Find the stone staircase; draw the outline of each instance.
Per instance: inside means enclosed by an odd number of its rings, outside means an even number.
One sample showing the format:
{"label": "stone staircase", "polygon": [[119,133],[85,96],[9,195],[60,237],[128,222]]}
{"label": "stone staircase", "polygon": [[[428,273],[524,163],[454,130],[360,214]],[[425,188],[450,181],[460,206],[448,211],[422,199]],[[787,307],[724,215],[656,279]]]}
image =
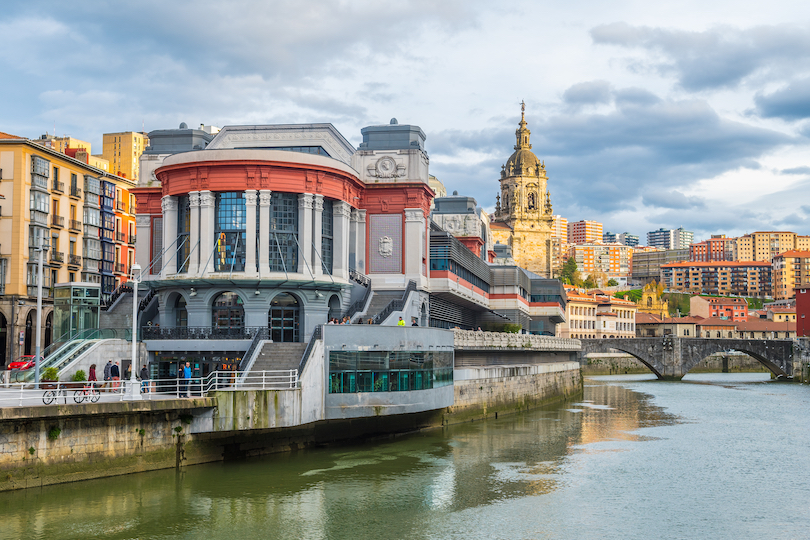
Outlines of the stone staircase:
{"label": "stone staircase", "polygon": [[379,313],[393,300],[398,300],[402,298],[402,291],[374,291],[373,295],[366,313],[363,317],[364,321],[370,318],[372,318]]}
{"label": "stone staircase", "polygon": [[251,373],[260,371],[297,369],[304,351],[307,347],[307,343],[265,343],[262,347],[250,371]]}

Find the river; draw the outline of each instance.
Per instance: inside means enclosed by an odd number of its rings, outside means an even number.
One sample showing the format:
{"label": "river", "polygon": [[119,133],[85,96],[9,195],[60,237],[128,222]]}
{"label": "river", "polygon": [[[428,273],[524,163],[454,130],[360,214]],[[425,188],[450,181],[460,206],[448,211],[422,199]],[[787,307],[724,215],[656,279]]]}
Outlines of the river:
{"label": "river", "polygon": [[446,539],[688,539],[810,538],[810,413],[810,388],[805,385],[769,382],[767,374],[699,374],[678,383],[660,382],[645,376],[616,376],[587,378],[584,398],[537,411],[372,442],[234,462],[192,466],[181,472],[161,471],[0,494],[0,538],[29,539],[238,539],[247,538]]}

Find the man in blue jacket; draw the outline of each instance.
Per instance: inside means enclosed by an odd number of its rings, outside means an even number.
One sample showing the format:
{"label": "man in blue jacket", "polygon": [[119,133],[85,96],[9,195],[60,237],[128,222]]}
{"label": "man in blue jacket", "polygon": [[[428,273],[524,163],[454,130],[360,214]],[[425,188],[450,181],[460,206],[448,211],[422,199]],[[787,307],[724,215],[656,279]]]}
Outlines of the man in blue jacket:
{"label": "man in blue jacket", "polygon": [[190,397],[190,381],[192,374],[190,364],[189,362],[186,362],[183,371],[184,387],[183,389],[186,397]]}

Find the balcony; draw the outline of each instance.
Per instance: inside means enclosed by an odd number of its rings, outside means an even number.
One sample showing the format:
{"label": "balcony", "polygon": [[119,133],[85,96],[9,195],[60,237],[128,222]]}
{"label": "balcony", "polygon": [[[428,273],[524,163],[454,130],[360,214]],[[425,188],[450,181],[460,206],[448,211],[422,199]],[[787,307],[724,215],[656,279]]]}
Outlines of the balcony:
{"label": "balcony", "polygon": [[50,251],[50,262],[53,264],[60,264],[60,265],[64,263],[64,253],[59,251]]}
{"label": "balcony", "polygon": [[84,236],[91,238],[99,238],[99,227],[94,225],[84,224]]}
{"label": "balcony", "polygon": [[116,201],[115,206],[116,210],[124,212],[127,210],[127,206],[124,202],[119,200],[120,201]]}
{"label": "balcony", "polygon": [[82,270],[87,272],[91,272],[95,273],[99,271],[99,260],[89,259],[85,258],[83,261],[83,265]]}
{"label": "balcony", "polygon": [[36,175],[32,175],[31,178],[32,187],[38,188],[43,190],[48,191],[49,186],[48,181],[45,177],[43,177]]}
{"label": "balcony", "polygon": [[126,243],[127,241],[127,237],[126,233],[120,232],[116,232],[115,235],[116,241],[122,243]]}
{"label": "balcony", "polygon": [[127,274],[127,268],[126,264],[122,263],[114,263],[114,272],[123,274]]}
{"label": "balcony", "polygon": [[134,234],[130,234],[128,243],[132,245],[135,245],[136,241],[136,235]]}
{"label": "balcony", "polygon": [[77,186],[71,186],[70,196],[76,198],[81,198],[82,194],[82,189]]}
{"label": "balcony", "polygon": [[69,254],[68,263],[69,265],[76,266],[78,267],[82,265],[82,259],[81,255]]}
{"label": "balcony", "polygon": [[134,215],[137,213],[136,209],[136,205],[130,205],[129,209],[129,213]]}
{"label": "balcony", "polygon": [[64,228],[64,223],[65,221],[64,217],[53,215],[51,219],[51,226],[55,227]]}
{"label": "balcony", "polygon": [[34,210],[31,210],[30,214],[31,218],[31,222],[37,224],[42,225],[47,227],[48,223],[48,215],[49,214]]}
{"label": "balcony", "polygon": [[57,192],[64,193],[64,182],[59,182],[61,181],[54,180],[52,184],[53,188],[53,190]]}
{"label": "balcony", "polygon": [[69,227],[70,229],[78,232],[82,230],[82,225],[81,221],[73,219],[72,219],[68,221],[70,225]]}

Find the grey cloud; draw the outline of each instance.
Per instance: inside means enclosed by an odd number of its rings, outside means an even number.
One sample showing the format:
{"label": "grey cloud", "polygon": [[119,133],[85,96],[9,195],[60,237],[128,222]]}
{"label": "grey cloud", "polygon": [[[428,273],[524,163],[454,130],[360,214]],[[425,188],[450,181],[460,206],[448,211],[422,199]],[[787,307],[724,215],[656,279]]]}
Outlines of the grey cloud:
{"label": "grey cloud", "polygon": [[810,174],[810,166],[802,166],[798,167],[780,170],[781,174],[795,175],[799,175]]}
{"label": "grey cloud", "polygon": [[794,120],[806,118],[810,118],[810,78],[794,81],[787,86],[776,91],[767,94],[759,93],[754,97],[757,111],[761,117],[778,117],[787,120]]}
{"label": "grey cloud", "polygon": [[683,87],[689,90],[736,86],[747,77],[759,71],[785,70],[789,72],[810,65],[810,34],[805,27],[794,25],[759,26],[746,29],[721,26],[698,32],[642,26],[633,26],[623,21],[594,27],[590,33],[594,43],[648,51],[659,56],[649,61],[651,66],[662,74],[674,73]]}
{"label": "grey cloud", "polygon": [[694,197],[688,197],[677,191],[662,192],[651,185],[644,193],[642,197],[643,204],[654,207],[677,209],[698,209],[706,207],[703,201]]}
{"label": "grey cloud", "polygon": [[579,105],[582,104],[604,104],[612,101],[611,85],[607,81],[601,80],[597,80],[575,84],[563,92],[563,99],[566,103]]}

